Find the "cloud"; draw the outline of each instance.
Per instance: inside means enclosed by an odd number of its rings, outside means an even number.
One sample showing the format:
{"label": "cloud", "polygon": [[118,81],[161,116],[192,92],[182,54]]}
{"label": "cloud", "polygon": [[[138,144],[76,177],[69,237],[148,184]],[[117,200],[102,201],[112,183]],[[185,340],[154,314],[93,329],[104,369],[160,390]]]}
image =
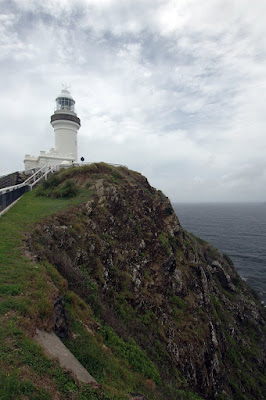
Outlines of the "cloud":
{"label": "cloud", "polygon": [[264,111],[266,102],[265,79],[266,55],[264,41],[266,30],[264,21],[266,2],[256,1],[256,7],[247,0],[207,0],[203,3],[198,0],[136,0],[133,7],[130,0],[39,1],[13,0],[2,2],[4,12],[0,16],[0,78],[2,93],[0,100],[0,113],[2,128],[2,148],[0,160],[0,175],[23,167],[22,161],[25,153],[38,154],[40,150],[49,150],[53,145],[53,132],[48,120],[54,109],[54,100],[60,90],[60,83],[70,83],[82,126],[79,132],[80,150],[88,161],[102,160],[125,164],[146,174],[154,186],[161,188],[174,200],[223,200],[262,200],[264,195],[259,188],[264,181],[264,161],[266,148]]}
{"label": "cloud", "polygon": [[223,182],[230,187],[246,187],[254,182],[258,180],[263,180],[266,184],[266,164],[264,160],[257,160],[256,165],[252,164],[247,164],[227,174],[222,177]]}

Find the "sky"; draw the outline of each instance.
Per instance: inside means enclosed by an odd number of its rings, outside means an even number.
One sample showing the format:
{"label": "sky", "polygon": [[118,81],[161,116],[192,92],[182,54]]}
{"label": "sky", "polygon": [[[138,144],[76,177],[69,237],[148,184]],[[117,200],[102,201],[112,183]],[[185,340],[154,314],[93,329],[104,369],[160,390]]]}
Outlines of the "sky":
{"label": "sky", "polygon": [[55,99],[62,89],[62,84],[67,84],[76,103],[76,112],[81,121],[81,127],[78,133],[78,153],[88,162],[101,161],[124,165],[145,175],[152,186],[163,191],[173,202],[213,202],[266,201],[266,0],[123,0],[0,0],[0,118],[1,124],[0,175],[24,169],[23,161],[25,153],[37,156],[41,150],[49,151],[54,145],[54,133],[49,121],[55,107]]}

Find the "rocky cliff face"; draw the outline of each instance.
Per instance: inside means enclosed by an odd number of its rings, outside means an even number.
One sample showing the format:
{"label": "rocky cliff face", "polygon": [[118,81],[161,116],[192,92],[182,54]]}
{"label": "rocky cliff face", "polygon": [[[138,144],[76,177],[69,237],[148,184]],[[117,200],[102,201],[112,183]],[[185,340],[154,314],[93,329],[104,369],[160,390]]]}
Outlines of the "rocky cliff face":
{"label": "rocky cliff face", "polygon": [[[264,399],[265,381],[263,370],[265,366],[265,314],[256,295],[239,277],[230,259],[222,255],[210,245],[188,233],[182,228],[168,198],[150,186],[146,179],[141,175],[121,167],[115,168],[102,164],[96,164],[89,167],[65,171],[57,182],[59,186],[70,180],[81,190],[88,190],[88,200],[76,208],[47,219],[33,231],[29,239],[30,250],[40,261],[47,260],[67,279],[69,287],[90,304],[99,320],[111,326],[119,336],[126,340],[131,337],[146,351],[149,357],[158,367],[162,380],[174,388],[190,387],[206,399]],[[176,399],[170,393],[168,398]]]}

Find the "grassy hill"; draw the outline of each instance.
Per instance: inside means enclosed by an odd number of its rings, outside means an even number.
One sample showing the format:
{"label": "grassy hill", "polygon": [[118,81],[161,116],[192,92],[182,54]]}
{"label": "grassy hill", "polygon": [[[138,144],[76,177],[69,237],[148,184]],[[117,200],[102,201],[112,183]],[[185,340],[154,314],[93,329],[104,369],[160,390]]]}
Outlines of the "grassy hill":
{"label": "grassy hill", "polygon": [[[89,166],[61,171],[36,190],[24,195],[16,205],[0,219],[0,399],[81,399],[133,399],[137,394],[149,399],[192,399],[211,398],[216,391],[218,399],[262,399],[265,386],[261,349],[262,331],[265,336],[262,310],[258,301],[236,274],[230,260],[226,260],[211,246],[187,233],[180,226],[169,201],[161,192],[151,188],[144,177],[125,168],[96,164]],[[36,328],[59,332],[62,326],[55,326],[55,302],[61,297],[67,316],[61,323],[65,330],[62,340],[96,380],[97,386],[83,385],[60,367],[57,361],[49,359],[33,339]]]}

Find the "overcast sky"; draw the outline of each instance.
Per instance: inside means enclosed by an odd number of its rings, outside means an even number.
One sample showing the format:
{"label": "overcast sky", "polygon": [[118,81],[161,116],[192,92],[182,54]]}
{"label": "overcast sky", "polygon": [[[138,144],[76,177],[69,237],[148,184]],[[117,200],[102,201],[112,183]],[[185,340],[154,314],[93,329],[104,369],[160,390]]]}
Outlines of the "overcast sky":
{"label": "overcast sky", "polygon": [[50,121],[62,83],[71,84],[71,93],[76,102],[76,111],[81,120],[81,128],[78,134],[78,157],[84,156],[86,161],[101,161],[123,164],[144,174],[152,185],[161,190],[173,201],[187,202],[216,201],[266,201],[266,0],[260,0],[59,0],[0,0],[0,80],[1,84],[0,109],[1,130],[0,175],[23,169],[24,154],[38,155],[40,150],[48,150],[54,146],[54,136]]}

